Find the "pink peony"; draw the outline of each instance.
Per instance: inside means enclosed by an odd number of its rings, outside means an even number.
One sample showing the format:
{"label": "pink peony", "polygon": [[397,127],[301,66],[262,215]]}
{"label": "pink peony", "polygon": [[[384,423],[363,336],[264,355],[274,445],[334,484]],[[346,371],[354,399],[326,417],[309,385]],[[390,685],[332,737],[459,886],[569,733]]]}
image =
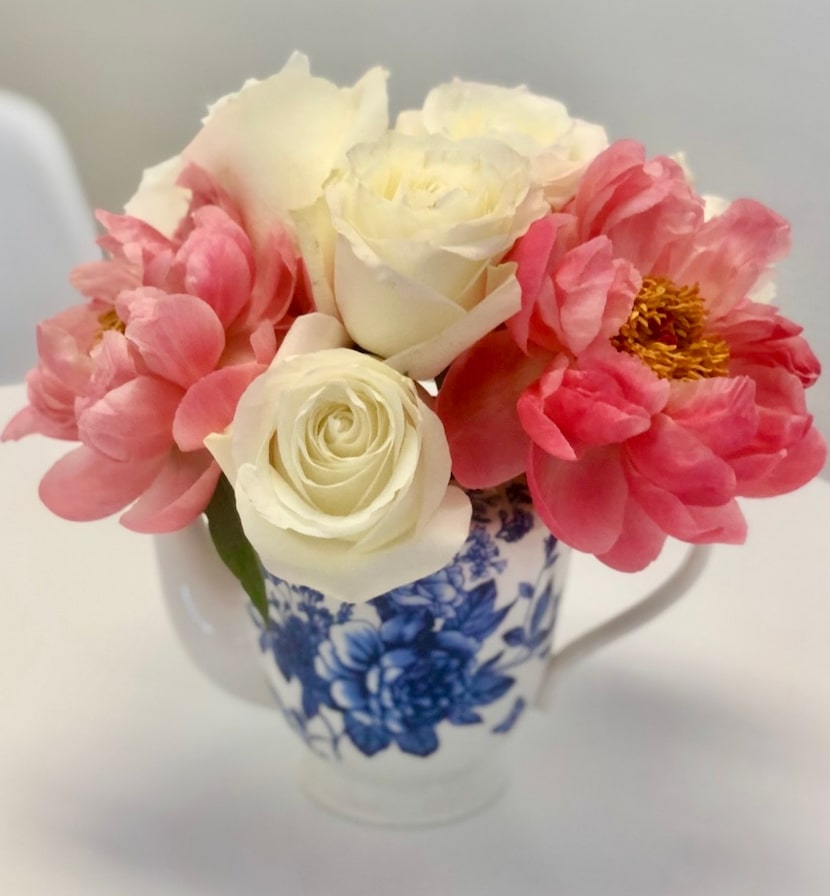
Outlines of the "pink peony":
{"label": "pink peony", "polygon": [[[621,570],[641,569],[657,556],[668,534],[691,543],[742,542],[746,526],[735,496],[768,496],[795,489],[820,472],[827,450],[806,409],[804,391],[819,376],[819,363],[796,327],[773,308],[747,299],[750,289],[789,248],[787,222],[758,203],[742,199],[705,223],[702,200],[691,191],[679,166],[665,157],[646,161],[641,145],[625,140],[611,146],[588,167],[574,198],[563,211],[536,222],[512,250],[523,292],[521,311],[502,329],[488,335],[450,365],[436,405],[447,432],[456,478],[466,487],[488,487],[525,471],[538,513],[557,537]],[[482,431],[498,431],[498,439],[481,440]]]}
{"label": "pink peony", "polygon": [[56,514],[72,520],[99,519],[131,505],[120,521],[135,531],[160,532],[183,528],[205,509],[221,472],[202,442],[207,433],[223,430],[232,419],[238,398],[252,380],[266,369],[294,315],[309,309],[298,279],[298,262],[289,234],[279,225],[268,232],[262,249],[255,252],[231,201],[202,170],[191,165],[178,179],[191,193],[189,209],[170,240],[136,217],[98,213],[107,232],[99,241],[110,259],[79,266],[72,274],[72,282],[89,300],[41,323],[38,329],[39,364],[27,376],[29,404],[10,421],[1,436],[4,440],[37,433],[82,443],[50,468],[40,485],[41,500]]}

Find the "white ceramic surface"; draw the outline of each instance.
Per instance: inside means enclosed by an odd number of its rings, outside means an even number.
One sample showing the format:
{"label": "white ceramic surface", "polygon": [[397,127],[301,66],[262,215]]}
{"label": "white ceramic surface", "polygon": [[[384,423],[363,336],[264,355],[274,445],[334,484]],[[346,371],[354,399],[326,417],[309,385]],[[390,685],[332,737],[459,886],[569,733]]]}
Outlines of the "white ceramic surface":
{"label": "white ceramic surface", "polygon": [[694,547],[667,581],[649,596],[552,654],[552,639],[572,551],[554,538],[531,510],[529,493],[515,484],[472,495],[475,522],[468,540],[446,568],[367,603],[350,605],[269,575],[265,577],[270,617],[266,627],[218,559],[204,520],[154,539],[163,596],[184,649],[206,676],[225,691],[259,706],[267,701],[266,679],[271,687],[273,709],[307,746],[301,779],[306,792],[321,805],[341,815],[381,825],[422,826],[461,818],[491,803],[506,787],[504,749],[535,701],[546,707],[563,671],[598,648],[648,622],[682,596],[704,570],[711,549]]}
{"label": "white ceramic surface", "polygon": [[[830,485],[823,480],[774,501],[744,502],[751,530],[746,547],[716,549],[710,567],[683,602],[657,621],[598,655],[561,682],[549,713],[531,713],[509,748],[517,773],[501,801],[461,823],[427,830],[385,830],[360,826],[322,812],[301,794],[296,773],[301,747],[273,714],[222,696],[190,666],[161,604],[150,540],[120,529],[113,520],[79,526],[55,519],[36,501],[36,479],[67,446],[42,440],[0,446],[0,484],[5,503],[0,523],[4,577],[0,609],[0,892],[34,896],[201,896],[411,894],[565,896],[825,896],[830,890],[830,659],[830,597],[827,550]],[[626,579],[613,595],[607,585],[620,577],[584,557],[575,557],[557,638],[563,643],[659,581],[683,553],[678,548],[645,573]],[[0,388],[0,417],[6,418],[24,402],[20,386]]]}

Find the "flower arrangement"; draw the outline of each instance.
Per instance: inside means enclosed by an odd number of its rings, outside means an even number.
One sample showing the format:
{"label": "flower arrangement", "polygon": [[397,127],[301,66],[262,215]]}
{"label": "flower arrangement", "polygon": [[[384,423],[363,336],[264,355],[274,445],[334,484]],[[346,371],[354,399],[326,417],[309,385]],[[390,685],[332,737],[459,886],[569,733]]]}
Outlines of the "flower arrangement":
{"label": "flower arrangement", "polygon": [[402,112],[390,128],[384,71],[374,68],[349,89],[312,76],[306,58],[295,53],[281,72],[214,103],[193,141],[176,157],[148,170],[122,215],[98,212],[106,260],[77,267],[70,278],[86,301],[38,325],[39,364],[27,376],[29,404],[4,428],[4,440],[37,433],[79,443],[44,475],[39,494],[50,510],[70,520],[92,520],[120,512],[124,527],[156,534],[185,527],[205,513],[218,551],[262,611],[267,612],[260,569],[355,603],[435,572],[451,560],[468,536],[472,506],[466,492],[525,477],[535,510],[556,538],[622,571],[640,570],[658,555],[668,535],[692,543],[741,543],[746,527],[736,497],[777,495],[801,486],[821,470],[827,451],[804,401],[820,369],[800,330],[769,303],[775,264],[789,249],[787,221],[755,201],[699,197],[681,161],[647,155],[634,140],[609,143],[602,127],[570,117],[562,104],[527,91],[456,81],[431,90],[421,109]]}

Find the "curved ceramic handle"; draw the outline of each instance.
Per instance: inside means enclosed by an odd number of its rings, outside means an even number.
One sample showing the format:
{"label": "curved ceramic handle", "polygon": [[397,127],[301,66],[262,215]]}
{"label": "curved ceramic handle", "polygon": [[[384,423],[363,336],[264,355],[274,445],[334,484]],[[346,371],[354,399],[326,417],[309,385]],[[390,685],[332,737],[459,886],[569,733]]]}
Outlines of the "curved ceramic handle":
{"label": "curved ceramic handle", "polygon": [[259,651],[256,646],[257,632],[249,617],[250,601],[236,580],[222,562],[212,544],[206,522],[200,519],[183,530],[153,537],[164,600],[175,630],[189,657],[204,675],[228,693],[259,705],[273,707],[273,700],[258,658]]}
{"label": "curved ceramic handle", "polygon": [[661,585],[631,607],[578,637],[555,653],[549,660],[537,701],[538,706],[545,708],[550,704],[556,683],[561,673],[590,654],[651,620],[678,600],[697,580],[705,567],[711,555],[711,545],[698,545],[692,547],[677,570]]}

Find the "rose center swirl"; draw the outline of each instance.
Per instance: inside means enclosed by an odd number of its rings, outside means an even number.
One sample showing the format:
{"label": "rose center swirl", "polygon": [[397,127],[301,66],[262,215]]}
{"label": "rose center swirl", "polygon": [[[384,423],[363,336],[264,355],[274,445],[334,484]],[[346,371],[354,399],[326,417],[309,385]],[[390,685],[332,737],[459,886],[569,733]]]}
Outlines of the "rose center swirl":
{"label": "rose center swirl", "polygon": [[638,357],[661,378],[690,380],[728,375],[729,346],[722,338],[705,333],[706,311],[705,299],[699,293],[698,285],[680,286],[665,277],[646,277],[635,300],[631,314],[611,343],[618,350]]}

